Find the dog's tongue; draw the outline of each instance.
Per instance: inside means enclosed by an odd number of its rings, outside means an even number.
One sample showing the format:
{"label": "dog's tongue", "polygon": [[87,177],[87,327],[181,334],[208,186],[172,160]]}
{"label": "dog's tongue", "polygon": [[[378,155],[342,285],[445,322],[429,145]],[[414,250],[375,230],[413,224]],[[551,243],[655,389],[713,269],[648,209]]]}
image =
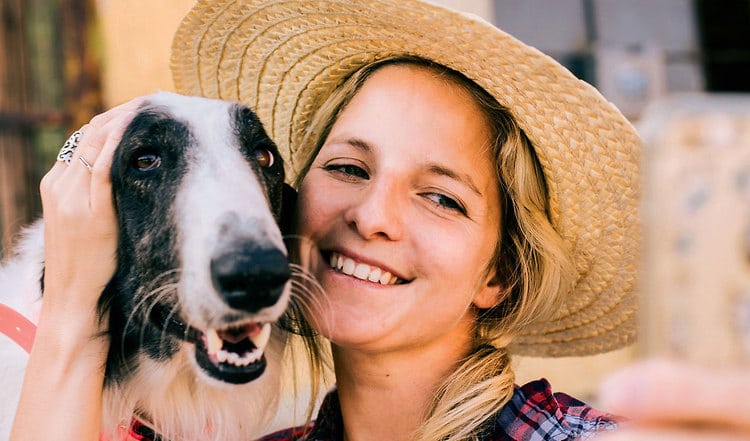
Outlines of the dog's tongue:
{"label": "dog's tongue", "polygon": [[217,331],[218,336],[223,340],[232,343],[237,343],[245,339],[249,338],[253,335],[257,334],[261,331],[261,327],[257,324],[252,324],[246,326],[235,328],[231,328],[227,330],[221,330]]}
{"label": "dog's tongue", "polygon": [[271,327],[270,323],[262,324],[257,323],[244,326],[221,330],[210,329],[206,331],[205,336],[206,347],[210,355],[216,355],[222,348],[239,350],[249,345],[248,349],[252,349],[253,346],[262,351],[265,347],[270,337]]}

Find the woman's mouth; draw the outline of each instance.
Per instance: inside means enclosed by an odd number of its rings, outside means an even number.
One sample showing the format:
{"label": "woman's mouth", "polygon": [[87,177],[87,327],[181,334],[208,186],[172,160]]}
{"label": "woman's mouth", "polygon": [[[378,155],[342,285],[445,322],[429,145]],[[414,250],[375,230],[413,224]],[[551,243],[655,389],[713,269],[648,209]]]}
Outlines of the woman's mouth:
{"label": "woman's mouth", "polygon": [[381,268],[356,261],[351,258],[335,252],[331,252],[328,260],[331,268],[341,273],[352,276],[359,279],[381,284],[382,285],[393,285],[406,283],[406,281]]}

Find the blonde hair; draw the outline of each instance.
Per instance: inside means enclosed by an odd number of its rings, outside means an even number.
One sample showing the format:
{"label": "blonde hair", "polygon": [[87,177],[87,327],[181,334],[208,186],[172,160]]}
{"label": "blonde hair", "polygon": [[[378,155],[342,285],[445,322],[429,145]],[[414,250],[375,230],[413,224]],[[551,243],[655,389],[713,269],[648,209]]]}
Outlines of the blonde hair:
{"label": "blonde hair", "polygon": [[374,62],[357,70],[327,97],[315,114],[299,148],[309,150],[309,161],[297,178],[298,186],[325,141],[339,115],[373,73],[384,66],[398,64],[420,66],[461,87],[469,93],[486,115],[494,141],[492,148],[501,195],[500,205],[501,211],[500,237],[490,269],[495,271],[503,290],[499,304],[489,309],[478,310],[473,348],[436,391],[426,413],[424,422],[412,438],[416,441],[455,440],[474,440],[491,427],[495,416],[513,395],[515,377],[510,364],[511,358],[509,347],[515,337],[534,323],[549,319],[558,308],[564,296],[573,286],[575,271],[573,261],[563,241],[550,222],[547,190],[542,170],[530,142],[508,110],[482,88],[459,72],[421,58],[410,56],[396,56]]}

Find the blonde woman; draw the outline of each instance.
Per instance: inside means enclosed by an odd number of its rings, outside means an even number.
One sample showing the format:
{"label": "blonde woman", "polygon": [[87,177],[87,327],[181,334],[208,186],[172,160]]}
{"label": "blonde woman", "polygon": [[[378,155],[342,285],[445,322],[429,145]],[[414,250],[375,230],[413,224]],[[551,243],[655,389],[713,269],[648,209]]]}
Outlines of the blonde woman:
{"label": "blonde woman", "polygon": [[[542,440],[587,437],[617,428],[621,420],[564,394],[554,393],[544,380],[516,386],[510,361],[512,353],[548,356],[592,354],[632,343],[635,332],[635,270],[638,253],[638,138],[629,123],[591,87],[579,81],[556,62],[482,21],[418,1],[245,1],[199,0],[176,33],[172,66],[178,91],[242,101],[254,108],[278,145],[299,190],[297,232],[316,246],[311,272],[321,289],[301,300],[305,321],[330,342],[337,382],[311,424],[270,435],[265,440]],[[47,294],[55,299],[45,311],[16,426],[14,440],[96,439],[102,361],[108,345],[92,317],[97,290],[111,275],[111,265],[101,268],[96,262],[114,254],[112,208],[108,202],[107,171],[113,144],[129,117],[132,104],[93,120],[81,143],[87,158],[96,158],[93,176],[56,165],[43,186],[48,237],[56,246],[47,250],[54,271],[46,275]]]}
{"label": "blonde woman", "polygon": [[[515,388],[509,346],[532,322],[549,320],[559,309],[574,281],[574,268],[567,248],[548,220],[548,199],[541,169],[527,138],[508,111],[486,92],[459,73],[419,58],[403,56],[386,58],[357,70],[324,102],[313,119],[302,145],[315,146],[311,163],[305,167],[299,187],[298,232],[318,246],[319,258],[311,270],[323,289],[306,313],[315,329],[331,341],[337,386],[327,397],[308,439],[527,439],[534,436],[565,439],[616,427],[616,418],[594,410],[563,394],[553,395],[543,380]],[[274,434],[269,440],[292,439],[293,431]]]}

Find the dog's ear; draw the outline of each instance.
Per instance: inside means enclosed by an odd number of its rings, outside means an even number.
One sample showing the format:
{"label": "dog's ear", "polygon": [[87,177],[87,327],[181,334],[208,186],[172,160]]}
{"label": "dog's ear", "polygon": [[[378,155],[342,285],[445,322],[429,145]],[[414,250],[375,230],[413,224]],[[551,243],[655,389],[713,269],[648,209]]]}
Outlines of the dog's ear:
{"label": "dog's ear", "polygon": [[297,193],[295,189],[286,183],[284,183],[282,189],[282,204],[280,218],[280,228],[283,235],[292,234],[294,233],[293,229],[294,229],[296,213]]}

